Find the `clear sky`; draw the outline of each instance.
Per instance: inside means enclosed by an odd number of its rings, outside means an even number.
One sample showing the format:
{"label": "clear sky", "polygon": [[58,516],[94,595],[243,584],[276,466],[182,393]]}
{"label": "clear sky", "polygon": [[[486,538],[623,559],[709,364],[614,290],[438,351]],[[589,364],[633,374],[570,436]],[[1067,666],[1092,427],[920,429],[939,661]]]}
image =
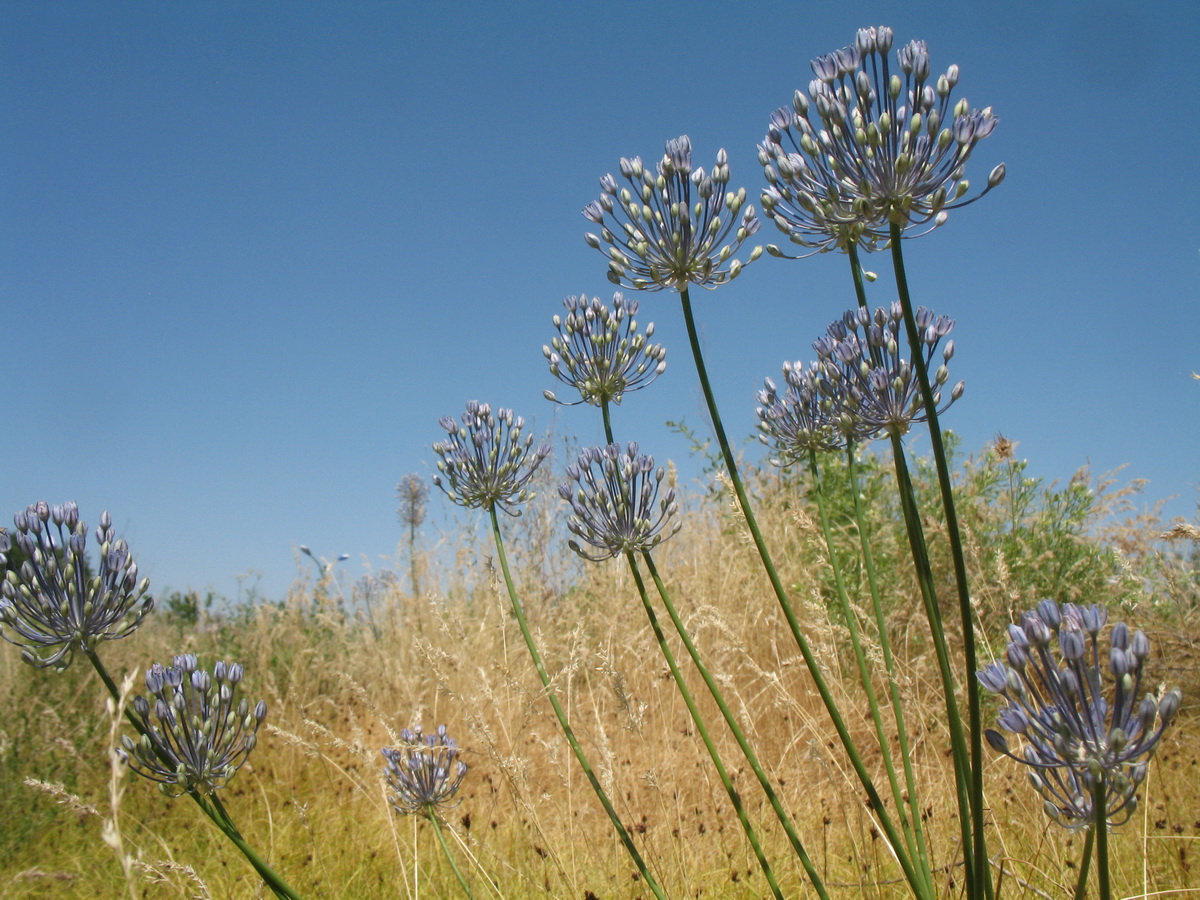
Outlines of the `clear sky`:
{"label": "clear sky", "polygon": [[[906,249],[915,301],[957,319],[952,377],[968,389],[944,420],[974,450],[1002,431],[1039,476],[1065,481],[1082,464],[1149,480],[1146,502],[1170,496],[1169,514],[1195,515],[1200,468],[1200,346],[1199,12],[1187,3],[570,2],[362,3],[270,2],[9,2],[0,40],[0,336],[9,383],[0,426],[0,517],[38,500],[76,500],[91,526],[106,507],[157,591],[192,588],[236,595],[239,575],[276,598],[298,574],[297,545],[331,558],[348,552],[348,575],[388,566],[400,538],[394,484],[408,472],[431,474],[439,419],[474,398],[514,408],[541,428],[601,441],[599,419],[590,408],[554,409],[540,394],[555,385],[540,351],[565,294],[612,295],[602,256],[584,245],[582,209],[623,155],[658,160],[665,140],[689,133],[701,165],[727,147],[733,178],[756,198],[764,182],[755,151],[772,111],[811,79],[809,59],[850,43],[860,25],[892,25],[898,47],[914,37],[928,41],[934,71],[961,66],[957,95],[1000,116],[998,129],[977,147],[969,173],[977,184],[1002,160],[1009,176],[1000,188]],[[694,298],[725,423],[733,435],[752,434],[755,389],[786,360],[811,358],[810,342],[853,301],[845,257],[831,254],[796,263],[764,257],[732,284]],[[617,433],[689,472],[685,444],[662,427],[668,418],[706,427],[676,299],[645,293],[639,317],[668,348],[666,375],[617,409]],[[446,500],[434,492],[428,528],[451,527]],[[894,295],[882,276],[870,299],[888,303]],[[765,224],[760,241],[783,239]]]}

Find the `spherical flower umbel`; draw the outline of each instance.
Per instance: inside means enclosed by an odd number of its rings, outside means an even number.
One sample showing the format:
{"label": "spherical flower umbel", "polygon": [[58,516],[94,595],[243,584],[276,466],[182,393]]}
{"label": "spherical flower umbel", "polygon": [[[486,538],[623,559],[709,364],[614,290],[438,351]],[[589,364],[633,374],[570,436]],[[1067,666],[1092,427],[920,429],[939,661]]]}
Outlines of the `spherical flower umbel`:
{"label": "spherical flower umbel", "polygon": [[138,579],[138,570],[125,541],[115,537],[110,514],[104,510],[94,537],[100,552],[98,573],[89,576],[85,557],[87,529],[74,502],[51,506],[42,501],[15,515],[12,535],[0,530],[0,567],[4,566],[14,544],[24,558],[17,568],[7,573],[0,585],[0,636],[22,648],[22,657],[35,667],[67,668],[76,650],[91,652],[100,641],[123,638],[134,631],[153,607],[148,578]]}
{"label": "spherical flower umbel", "polygon": [[498,509],[517,516],[510,506],[528,501],[536,495],[526,487],[537,468],[551,452],[547,443],[535,447],[532,435],[521,437],[525,421],[506,408],[498,408],[494,414],[489,404],[470,401],[459,424],[449,415],[439,421],[449,435],[446,440],[434,444],[433,449],[439,458],[437,465],[439,473],[432,481],[454,502],[467,508]]}
{"label": "spherical flower umbel", "polygon": [[[913,364],[903,355],[900,333],[903,320],[902,308],[898,302],[872,312],[862,308],[851,310],[829,326],[827,333],[812,344],[822,362],[821,389],[840,403],[842,422],[853,422],[853,436],[859,440],[872,439],[880,433],[899,436],[907,433],[912,423],[926,421],[927,415]],[[914,315],[920,338],[920,351],[928,369],[941,341],[954,327],[954,321],[920,306]],[[939,415],[963,394],[965,384],[959,381],[944,404],[940,388],[950,380],[947,365],[953,356],[954,344],[950,340],[942,351],[942,362],[934,373],[931,386]]]}
{"label": "spherical flower umbel", "polygon": [[404,729],[401,734],[402,745],[395,748],[385,748],[381,751],[386,761],[384,775],[392,794],[392,805],[398,813],[404,815],[419,813],[433,816],[435,808],[451,808],[459,802],[455,797],[468,770],[468,765],[459,758],[460,752],[455,741],[448,736],[446,725],[440,725],[434,734],[423,735],[419,726],[414,730]]}
{"label": "spherical flower umbel", "polygon": [[543,351],[554,377],[579,391],[579,401],[563,401],[550,391],[545,392],[546,399],[566,405],[590,404],[600,406],[607,402],[620,403],[625,393],[640,389],[652,383],[666,368],[665,349],[660,345],[646,343],[655,331],[652,323],[640,334],[635,317],[639,303],[616,292],[611,310],[597,298],[588,299],[585,295],[565,297],[566,317],[555,315],[553,321],[558,334]]}
{"label": "spherical flower umbel", "polygon": [[[665,153],[654,173],[645,167],[640,157],[620,159],[620,172],[631,187],[620,187],[611,173],[601,178],[602,195],[584,208],[583,215],[600,228],[600,234],[585,234],[587,244],[605,253],[609,260],[608,278],[611,282],[641,290],[684,290],[693,283],[710,289],[737,276],[745,264],[732,258],[745,240],[759,231],[753,205],[746,204],[746,190],[726,191],[730,175],[726,151],[720,150],[710,175],[701,167],[693,167],[690,139],[685,135],[666,143]],[[747,261],[757,260],[762,248],[755,246]]]}
{"label": "spherical flower umbel", "polygon": [[[769,185],[762,195],[763,212],[795,243],[819,253],[858,245],[869,251],[889,240],[891,223],[905,230],[930,223],[930,230],[946,222],[947,211],[974,202],[1004,180],[1005,165],[994,167],[983,190],[971,199],[964,168],[977,143],[991,133],[998,121],[990,109],[972,109],[964,98],[952,103],[951,95],[960,75],[956,64],[932,80],[929,53],[924,41],[913,41],[896,52],[897,73],[889,62],[893,30],[885,27],[860,29],[855,44],[812,61],[815,77],[806,92],[796,91],[791,105],[776,110],[758,154]],[[814,111],[820,127],[809,122]],[[784,255],[774,247],[767,247],[772,254]]]}
{"label": "spherical flower umbel", "polygon": [[984,732],[991,747],[1031,768],[1030,781],[1043,798],[1046,813],[1059,824],[1072,829],[1096,825],[1095,788],[1101,778],[1105,789],[1104,819],[1111,825],[1123,824],[1136,809],[1136,790],[1146,777],[1149,760],[1164,731],[1178,711],[1182,695],[1176,688],[1158,697],[1148,691],[1142,695],[1143,665],[1150,652],[1149,641],[1141,630],[1132,634],[1123,622],[1112,626],[1107,654],[1101,652],[1098,639],[1108,614],[1099,606],[1082,607],[1043,600],[1035,610],[1023,614],[1020,625],[1011,625],[1005,662],[993,662],[977,674],[982,687],[1009,701],[998,717],[1000,728],[1019,736],[1025,748],[1020,756],[1011,751],[1008,739],[994,729]]}
{"label": "spherical flower umbel", "polygon": [[679,531],[681,525],[677,519],[678,509],[674,490],[668,487],[660,498],[658,492],[666,474],[662,467],[655,468],[653,457],[638,454],[638,444],[630,442],[623,450],[619,444],[588,448],[580,453],[577,463],[567,467],[566,474],[572,481],[560,485],[559,494],[572,508],[567,529],[600,552],[589,553],[573,540],[568,545],[582,557],[595,561],[605,560],[627,552],[647,552]]}
{"label": "spherical flower umbel", "polygon": [[256,746],[256,733],[267,712],[265,701],[260,700],[253,706],[236,696],[243,677],[243,666],[218,660],[211,672],[198,668],[197,658],[191,654],[176,655],[171,666],[154,663],[144,675],[150,699],[139,695],[132,700],[133,713],[141,723],[139,739],[122,736],[123,755],[134,772],[157,783],[167,796],[179,796],[185,793],[210,794],[226,785]]}
{"label": "spherical flower umbel", "polygon": [[757,408],[759,439],[777,454],[770,462],[780,467],[805,459],[809,453],[844,448],[847,438],[838,423],[839,403],[821,388],[820,363],[812,363],[806,369],[801,362],[784,363],[782,371],[787,387],[781,396],[773,379],[765,378],[765,387],[755,396],[761,405]]}

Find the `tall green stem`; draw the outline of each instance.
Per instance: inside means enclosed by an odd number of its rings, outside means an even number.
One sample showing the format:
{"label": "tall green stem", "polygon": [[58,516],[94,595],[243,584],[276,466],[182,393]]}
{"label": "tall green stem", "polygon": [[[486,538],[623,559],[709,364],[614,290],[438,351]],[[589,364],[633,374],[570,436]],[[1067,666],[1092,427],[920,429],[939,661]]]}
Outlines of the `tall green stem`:
{"label": "tall green stem", "polygon": [[969,761],[966,738],[963,732],[949,652],[937,599],[930,560],[902,441],[899,435],[891,435],[893,459],[902,511],[918,581],[942,680],[951,745],[964,853],[964,864],[968,886],[975,886],[975,856],[970,850],[972,844],[971,811],[969,793]]}
{"label": "tall green stem", "polygon": [[[969,710],[971,801],[975,871],[984,884],[982,895],[991,897],[992,887],[988,872],[984,825],[982,729],[979,686],[975,674],[978,667],[974,631],[974,620],[960,528],[957,517],[948,462],[927,367],[920,351],[921,341],[916,326],[903,258],[901,225],[894,223],[890,226],[891,250],[896,286],[904,317],[905,327],[920,388],[938,477],[959,598],[966,673],[966,686]],[[971,896],[977,898],[980,894],[973,885]]]}
{"label": "tall green stem", "polygon": [[[824,883],[808,855],[791,818],[783,807],[744,732],[731,711],[717,683],[704,663],[673,602],[658,572],[650,552],[645,550],[643,557],[660,597],[675,629],[745,757],[790,841],[808,876],[822,900],[829,900]],[[643,582],[634,557],[628,553],[628,561],[657,635],[656,620],[643,588]],[[609,402],[605,400],[601,405],[606,439],[609,444],[615,443],[611,422]],[[680,681],[680,691],[687,690]]]}
{"label": "tall green stem", "polygon": [[507,560],[496,510],[493,505],[489,510],[495,546],[513,611],[541,683],[570,747],[588,780],[615,828],[622,843],[648,886],[659,900],[667,900],[664,892],[652,875],[601,785],[579,743],[553,688],[551,681],[526,620],[522,603],[516,591]]}
{"label": "tall green stem", "polygon": [[872,601],[872,609],[889,684],[889,692],[897,734],[897,739],[904,772],[912,826],[922,869],[929,877],[932,890],[932,877],[928,850],[922,822],[920,804],[894,658],[880,591],[878,585],[871,543],[860,499],[855,445],[847,445],[847,466],[856,524]]}
{"label": "tall green stem", "polygon": [[[923,846],[917,842],[909,817],[905,812],[904,796],[899,783],[889,742],[886,733],[872,675],[859,632],[857,615],[851,605],[834,545],[823,484],[817,462],[816,450],[810,450],[808,460],[811,479],[817,503],[819,521],[828,556],[838,602],[849,636],[860,680],[866,695],[878,744],[892,793],[893,801],[903,829],[909,854],[921,863],[920,874],[927,883],[928,896],[933,897],[932,879],[928,869],[928,856]],[[913,787],[910,780],[909,789]]]}
{"label": "tall green stem", "polygon": [[687,288],[680,290],[681,302],[694,362],[708,409],[728,473],[748,528],[787,623],[855,773],[866,793],[869,806],[875,814],[907,880],[916,894],[921,895],[922,883],[904,848],[903,842],[863,762],[860,754],[846,726],[814,654],[802,631],[755,518],[720,417],[705,366]]}
{"label": "tall green stem", "polygon": [[1111,892],[1109,871],[1107,806],[1106,787],[1106,776],[1102,774],[1096,777],[1093,792],[1093,801],[1095,817],[1093,828],[1095,833],[1096,863],[1099,893],[1099,900],[1111,900]]}
{"label": "tall green stem", "polygon": [[432,825],[441,848],[468,900],[474,900],[474,896],[463,874],[458,866],[444,837],[441,825],[436,815],[431,809],[427,816]]}
{"label": "tall green stem", "polygon": [[824,900],[829,900],[829,896],[822,880],[802,843],[793,821],[784,808],[754,750],[724,697],[717,682],[703,661],[677,610],[649,552],[644,552],[643,558],[669,616],[689,655],[756,777],[766,797],[786,833],[793,848],[818,894]]}
{"label": "tall green stem", "polygon": [[749,819],[740,796],[735,788],[690,691],[679,669],[673,652],[668,644],[648,595],[644,581],[638,568],[632,551],[627,550],[625,556],[632,573],[650,625],[676,685],[722,783],[762,870],[777,900],[783,900],[783,895],[770,864],[763,852],[759,839]]}
{"label": "tall green stem", "polygon": [[1096,829],[1093,827],[1088,829],[1081,862],[1079,868],[1079,874],[1074,895],[1074,900],[1083,900],[1086,896],[1086,885],[1093,849]]}

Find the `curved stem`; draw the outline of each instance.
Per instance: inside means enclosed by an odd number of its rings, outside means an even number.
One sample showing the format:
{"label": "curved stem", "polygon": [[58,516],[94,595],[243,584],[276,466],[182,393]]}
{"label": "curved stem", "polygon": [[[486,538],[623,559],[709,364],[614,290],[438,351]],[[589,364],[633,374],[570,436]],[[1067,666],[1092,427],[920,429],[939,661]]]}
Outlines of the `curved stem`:
{"label": "curved stem", "polygon": [[627,550],[625,555],[636,584],[644,609],[661,652],[707,751],[754,853],[773,893],[778,900],[783,900],[783,894],[778,884],[771,866],[764,854],[758,837],[749,819],[740,796],[735,788],[689,689],[679,669],[673,652],[668,644],[648,595],[644,581],[638,568],[632,551]]}
{"label": "curved stem", "polygon": [[979,687],[975,674],[978,667],[970,594],[961,534],[956,511],[948,463],[927,366],[919,349],[921,343],[915,322],[903,258],[901,225],[893,223],[890,229],[892,259],[898,295],[902,307],[905,327],[920,388],[936,467],[952,557],[959,600],[964,649],[970,737],[970,799],[973,827],[974,870],[984,885],[984,895],[991,897],[992,887],[988,873],[984,826],[982,729]]}
{"label": "curved stem", "polygon": [[431,823],[442,850],[465,894],[470,900],[474,900],[474,896],[463,874],[457,865],[443,834],[440,822],[435,814],[430,811],[428,818]]}
{"label": "curved stem", "polygon": [[927,883],[928,896],[933,897],[932,881],[927,869],[927,855],[916,841],[909,817],[905,811],[904,797],[899,782],[890,745],[884,727],[880,706],[858,628],[857,613],[852,609],[834,544],[822,479],[818,468],[816,451],[810,450],[808,458],[809,470],[816,499],[822,535],[827,551],[839,606],[849,635],[859,677],[867,699],[879,749],[910,856],[922,862],[920,874]]}
{"label": "curved stem", "polygon": [[[756,776],[763,791],[785,831],[811,882],[823,900],[829,900],[823,881],[809,857],[791,819],[776,794],[752,747],[725,700],[717,683],[701,659],[700,655],[673,603],[659,574],[649,551],[644,551],[643,557],[664,606],[693,663],[696,667],[731,732]],[[643,587],[643,582],[633,554],[628,553],[628,562],[655,632],[659,634],[657,621]],[[609,412],[609,405],[606,399],[602,404],[606,439],[610,445],[615,443]],[[681,692],[687,691],[682,682],[677,680]],[[674,664],[669,657],[668,662],[675,673]],[[664,655],[669,652],[662,642]],[[704,727],[697,721],[697,728]]]}
{"label": "curved stem", "polygon": [[699,653],[673,603],[650,553],[644,551],[643,558],[665,607],[677,632],[739,746],[780,822],[817,893],[824,900],[828,900],[829,896],[822,880],[806,851],[791,818],[784,808],[754,750],[724,697],[716,680],[703,662]]}
{"label": "curved stem", "polygon": [[1109,873],[1106,782],[1105,775],[1097,776],[1093,794],[1093,802],[1096,819],[1093,828],[1095,834],[1096,860],[1099,894],[1099,900],[1111,900],[1111,891]]}
{"label": "curved stem", "polygon": [[882,829],[904,873],[905,878],[917,893],[921,893],[921,881],[913,867],[894,824],[865,766],[821,671],[819,663],[803,633],[755,518],[721,420],[703,359],[688,290],[684,288],[679,293],[695,366],[724,461],[749,531],[793,637],[856,775],[866,792],[869,806],[878,818]]}
{"label": "curved stem", "polygon": [[1086,893],[1086,885],[1094,843],[1095,833],[1095,828],[1089,828],[1085,842],[1082,858],[1079,869],[1079,874],[1074,895],[1074,900],[1084,900]]}
{"label": "curved stem", "polygon": [[897,734],[898,745],[904,771],[912,827],[922,870],[929,880],[932,892],[932,877],[928,849],[921,817],[920,804],[903,707],[883,604],[874,566],[874,559],[858,489],[858,478],[855,446],[851,443],[847,448],[847,467],[856,524],[872,601],[872,609],[889,684],[889,692]]}
{"label": "curved stem", "polygon": [[928,551],[902,442],[898,435],[891,435],[893,459],[902,511],[927,620],[935,650],[942,682],[953,758],[964,854],[964,864],[968,886],[976,887],[974,863],[976,858],[970,851],[972,844],[971,813],[968,782],[969,762],[966,739],[963,733],[950,657],[937,599]]}
{"label": "curved stem", "polygon": [[666,900],[666,896],[652,875],[601,785],[579,743],[562,707],[552,687],[552,683],[533,638],[524,613],[523,605],[516,591],[507,560],[497,514],[492,506],[489,510],[495,546],[513,611],[541,683],[570,747],[588,780],[615,828],[623,845],[651,890],[659,900]]}

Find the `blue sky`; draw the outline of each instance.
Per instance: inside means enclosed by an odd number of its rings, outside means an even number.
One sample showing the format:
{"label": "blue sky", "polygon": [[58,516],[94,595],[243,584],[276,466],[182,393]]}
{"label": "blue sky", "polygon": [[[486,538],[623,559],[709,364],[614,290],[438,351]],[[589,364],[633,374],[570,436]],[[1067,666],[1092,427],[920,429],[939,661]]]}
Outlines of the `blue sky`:
{"label": "blue sky", "polygon": [[[0,49],[0,341],[10,382],[0,428],[0,516],[38,500],[77,500],[89,524],[107,507],[157,590],[193,588],[235,596],[239,577],[278,597],[296,576],[298,544],[330,557],[349,552],[348,575],[389,566],[401,536],[393,488],[405,473],[431,474],[438,419],[474,398],[512,407],[541,427],[596,443],[603,433],[592,409],[554,409],[540,394],[555,384],[540,352],[565,294],[611,295],[603,258],[584,244],[582,209],[623,155],[657,160],[666,139],[689,133],[701,165],[727,147],[734,182],[756,197],[764,181],[754,153],[772,112],[812,78],[808,60],[851,42],[858,26],[891,24],[898,43],[926,39],[935,71],[961,66],[957,95],[994,109],[1001,123],[971,159],[977,184],[1002,160],[1009,174],[1002,187],[905,249],[915,301],[957,319],[952,373],[968,390],[944,420],[973,451],[1000,432],[1019,442],[1032,474],[1065,481],[1082,464],[1149,480],[1146,502],[1172,496],[1170,515],[1194,515],[1200,471],[1200,261],[1194,86],[1200,82],[1200,13],[1169,3],[528,3],[83,3],[7,2]],[[810,358],[810,342],[853,301],[844,256],[758,261],[732,284],[694,298],[723,415],[731,434],[752,433],[755,389],[786,360]],[[662,427],[667,418],[705,425],[676,299],[647,293],[639,317],[668,348],[666,375],[617,410],[617,433],[690,472],[685,443]],[[452,527],[445,499],[434,493],[429,529]],[[883,276],[870,299],[893,299]]]}

